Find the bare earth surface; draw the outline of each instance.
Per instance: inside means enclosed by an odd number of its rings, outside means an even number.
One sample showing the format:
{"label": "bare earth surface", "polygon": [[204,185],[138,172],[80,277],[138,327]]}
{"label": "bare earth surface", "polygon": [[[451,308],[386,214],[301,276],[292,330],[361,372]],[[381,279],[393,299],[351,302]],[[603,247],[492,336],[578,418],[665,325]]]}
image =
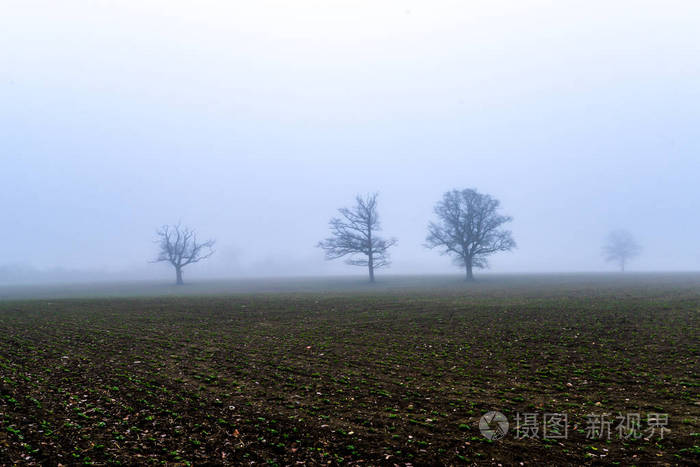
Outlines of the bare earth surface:
{"label": "bare earth surface", "polygon": [[[290,465],[302,460],[309,464],[429,465],[440,464],[532,465],[629,464],[695,465],[700,463],[700,274],[650,275],[491,276],[472,285],[452,277],[389,278],[371,288],[357,279],[201,283],[179,289],[155,284],[0,288],[0,406],[0,464],[196,464],[209,463]],[[490,441],[479,432],[479,419],[491,409],[504,413],[511,425],[504,439]],[[537,414],[539,430],[533,438],[517,439],[516,415]],[[545,440],[541,418],[550,413],[567,415],[566,434],[554,431]],[[591,414],[611,421],[609,441],[604,430],[591,438]],[[650,431],[648,414],[668,415],[661,439],[660,428]],[[618,423],[629,414],[640,414],[640,423],[623,432]]]}

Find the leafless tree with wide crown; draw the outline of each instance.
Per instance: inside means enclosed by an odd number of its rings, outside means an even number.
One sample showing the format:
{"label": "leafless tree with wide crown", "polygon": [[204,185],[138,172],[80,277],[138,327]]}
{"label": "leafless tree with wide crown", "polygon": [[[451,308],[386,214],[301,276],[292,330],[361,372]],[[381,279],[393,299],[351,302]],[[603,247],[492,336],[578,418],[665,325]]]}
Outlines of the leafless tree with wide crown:
{"label": "leafless tree with wide crown", "polygon": [[[349,256],[348,264],[368,267],[369,281],[375,283],[375,269],[390,265],[388,249],[397,244],[396,238],[386,239],[377,236],[376,232],[381,229],[377,212],[377,201],[378,193],[363,196],[356,196],[356,205],[352,208],[342,208],[338,210],[342,217],[332,218],[330,222],[331,236],[317,245],[325,251],[326,259],[331,260]],[[359,257],[355,255],[365,255]]]}
{"label": "leafless tree with wide crown", "polygon": [[603,247],[603,253],[607,262],[615,262],[619,265],[621,272],[625,272],[627,262],[640,254],[642,248],[636,241],[630,232],[623,230],[615,230],[608,235],[606,243]]}
{"label": "leafless tree with wide crown", "polygon": [[503,224],[510,222],[513,218],[498,214],[500,202],[489,195],[479,193],[473,189],[453,190],[445,193],[442,200],[435,205],[435,213],[439,218],[438,222],[431,222],[428,227],[429,233],[426,239],[426,247],[442,249],[442,254],[454,255],[456,264],[465,268],[467,281],[474,281],[473,268],[483,268],[488,266],[487,256],[500,251],[509,251],[517,246],[510,231],[501,228]]}
{"label": "leafless tree with wide crown", "polygon": [[213,246],[215,241],[211,239],[202,243],[198,243],[195,231],[179,224],[173,225],[166,225],[157,230],[158,242],[160,247],[160,251],[158,256],[154,262],[168,262],[174,267],[176,275],[176,284],[180,285],[184,284],[183,277],[183,268],[188,265],[196,263],[208,258],[214,253]]}

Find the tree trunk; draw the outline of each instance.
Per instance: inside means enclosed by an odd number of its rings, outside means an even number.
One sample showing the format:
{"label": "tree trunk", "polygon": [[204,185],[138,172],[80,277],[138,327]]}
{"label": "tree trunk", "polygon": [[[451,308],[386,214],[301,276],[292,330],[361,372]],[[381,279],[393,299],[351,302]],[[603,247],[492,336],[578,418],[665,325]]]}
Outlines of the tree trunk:
{"label": "tree trunk", "polygon": [[180,267],[176,267],[176,285],[184,285],[182,273],[182,268]]}
{"label": "tree trunk", "polygon": [[472,263],[470,259],[465,260],[466,270],[466,280],[470,282],[475,280],[474,279],[473,274],[472,268],[473,269]]}
{"label": "tree trunk", "polygon": [[368,261],[369,279],[370,283],[374,283],[375,281],[374,272],[373,255],[370,251],[370,253],[368,256]]}

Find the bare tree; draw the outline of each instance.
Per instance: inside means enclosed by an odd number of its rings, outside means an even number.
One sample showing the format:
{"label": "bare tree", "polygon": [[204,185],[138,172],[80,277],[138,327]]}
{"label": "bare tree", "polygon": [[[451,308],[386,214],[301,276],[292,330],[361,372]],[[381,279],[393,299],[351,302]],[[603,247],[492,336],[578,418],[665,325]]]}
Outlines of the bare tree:
{"label": "bare tree", "polygon": [[487,256],[500,251],[509,251],[517,246],[510,231],[501,229],[502,224],[512,221],[511,217],[498,214],[500,202],[489,195],[479,193],[473,189],[466,189],[461,191],[453,190],[445,193],[442,200],[435,207],[435,214],[439,217],[439,222],[431,222],[428,227],[429,233],[426,239],[426,248],[442,248],[442,254],[450,254],[455,256],[455,263],[466,268],[466,281],[473,281],[473,267],[482,268],[487,267]]}
{"label": "bare tree", "polygon": [[168,262],[174,267],[176,274],[176,285],[183,285],[183,268],[188,265],[201,261],[210,257],[215,252],[212,248],[215,242],[211,239],[200,244],[197,240],[196,233],[192,230],[179,224],[170,226],[166,225],[157,230],[158,242],[160,247],[160,251],[157,259],[153,262]]}
{"label": "bare tree", "polygon": [[621,272],[625,272],[626,263],[641,253],[641,246],[635,240],[630,232],[623,230],[617,230],[612,232],[608,235],[606,243],[603,247],[603,251],[606,261],[611,262],[615,262],[619,264]]}
{"label": "bare tree", "polygon": [[[388,249],[397,243],[396,238],[384,239],[377,236],[376,232],[381,230],[377,210],[377,193],[362,197],[358,195],[356,199],[356,204],[352,209],[344,208],[338,209],[342,217],[331,219],[330,224],[332,236],[316,245],[324,250],[328,260],[337,259],[349,255],[348,264],[368,267],[370,283],[375,281],[374,270],[390,264]],[[367,256],[358,258],[354,255],[362,255]]]}

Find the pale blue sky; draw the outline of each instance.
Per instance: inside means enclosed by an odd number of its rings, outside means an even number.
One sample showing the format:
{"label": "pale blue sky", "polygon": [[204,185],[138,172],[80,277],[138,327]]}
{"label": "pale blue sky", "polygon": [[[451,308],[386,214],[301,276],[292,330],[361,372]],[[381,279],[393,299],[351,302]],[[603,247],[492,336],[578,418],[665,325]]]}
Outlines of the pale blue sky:
{"label": "pale blue sky", "polygon": [[0,244],[0,264],[25,264],[40,268],[96,269],[129,274],[170,278],[166,268],[145,263],[155,256],[154,231],[159,224],[181,221],[218,240],[216,256],[195,269],[200,276],[365,273],[340,262],[328,264],[314,244],[327,234],[327,222],[338,207],[350,204],[356,193],[379,191],[385,234],[399,237],[391,273],[457,271],[448,259],[422,247],[433,206],[446,189],[474,187],[501,199],[519,249],[493,257],[491,272],[611,270],[599,253],[608,230],[628,228],[644,247],[644,254],[630,265],[631,270],[700,270],[700,189],[697,182],[700,171],[700,3],[692,1],[192,1],[63,1],[1,0],[0,5],[0,197],[5,215]]}

